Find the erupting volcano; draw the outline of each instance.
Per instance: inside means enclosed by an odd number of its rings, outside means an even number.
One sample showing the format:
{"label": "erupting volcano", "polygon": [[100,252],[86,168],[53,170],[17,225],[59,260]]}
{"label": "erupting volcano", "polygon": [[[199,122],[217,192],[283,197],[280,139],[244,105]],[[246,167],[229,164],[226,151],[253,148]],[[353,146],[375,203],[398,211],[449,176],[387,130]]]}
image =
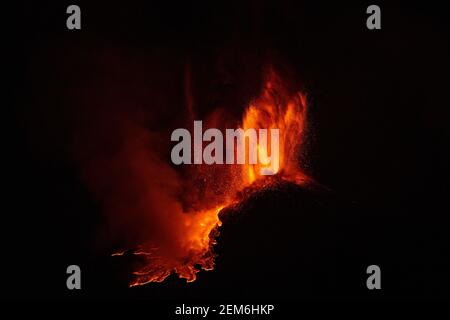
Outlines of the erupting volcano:
{"label": "erupting volcano", "polygon": [[[238,205],[244,195],[260,190],[273,181],[282,179],[302,185],[307,179],[301,169],[299,157],[304,136],[307,106],[305,95],[300,92],[290,93],[284,85],[281,78],[270,68],[265,76],[264,83],[260,96],[250,102],[244,113],[241,121],[235,124],[243,129],[279,129],[280,134],[279,141],[280,158],[275,170],[275,176],[268,177],[260,174],[260,164],[207,165],[194,166],[189,168],[188,176],[198,183],[186,182],[185,188],[194,188],[193,194],[202,197],[204,201],[197,199],[182,199],[177,207],[177,214],[173,214],[174,223],[177,230],[176,241],[171,242],[168,246],[163,248],[154,243],[142,244],[138,249],[132,250],[132,254],[144,257],[144,265],[138,270],[134,272],[134,280],[129,286],[142,285],[151,282],[162,282],[172,273],[176,273],[179,277],[191,282],[196,279],[196,273],[202,270],[213,270],[215,256],[213,249],[220,230],[219,212],[226,207]],[[257,146],[259,153],[269,155],[271,150],[259,150],[263,148],[270,148],[270,143],[262,144],[258,142]],[[113,255],[123,255],[123,251]]]}
{"label": "erupting volcano", "polygon": [[[308,180],[301,167],[301,158],[305,129],[307,108],[306,97],[302,92],[292,90],[272,68],[266,68],[258,95],[246,103],[239,119],[231,119],[223,106],[200,117],[197,113],[189,87],[191,83],[189,77],[185,78],[186,121],[175,125],[192,125],[194,119],[202,120],[204,128],[239,129],[253,129],[258,133],[262,129],[279,129],[278,144],[279,155],[276,162],[271,164],[270,175],[261,175],[265,167],[264,155],[271,157],[271,143],[257,139],[258,156],[263,158],[261,162],[253,163],[247,161],[243,164],[210,164],[174,165],[170,160],[170,147],[174,147],[167,132],[167,124],[160,125],[157,119],[162,109],[154,105],[148,119],[142,116],[141,109],[131,109],[116,103],[117,108],[88,109],[95,136],[85,130],[91,129],[85,125],[79,129],[77,145],[82,173],[91,191],[103,208],[106,224],[103,238],[108,239],[109,246],[122,249],[112,255],[131,257],[135,262],[130,286],[137,286],[152,282],[161,282],[173,273],[190,282],[194,281],[199,270],[213,270],[215,262],[214,244],[220,240],[221,214],[227,214],[225,208],[235,208],[252,194],[282,181],[303,185]],[[116,93],[122,99],[127,90]],[[109,84],[105,82],[104,86],[110,93]],[[245,146],[250,143],[246,136]],[[99,105],[103,100],[93,101]],[[164,101],[155,101],[164,106]],[[250,155],[246,153],[246,161]]]}

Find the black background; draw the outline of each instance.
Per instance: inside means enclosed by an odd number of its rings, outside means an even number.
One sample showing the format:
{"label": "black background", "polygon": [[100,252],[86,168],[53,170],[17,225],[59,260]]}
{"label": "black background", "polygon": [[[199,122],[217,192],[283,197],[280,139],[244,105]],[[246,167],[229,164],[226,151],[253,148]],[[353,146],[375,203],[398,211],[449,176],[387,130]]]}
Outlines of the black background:
{"label": "black background", "polygon": [[[391,5],[378,3],[382,10],[382,29],[373,31],[365,28],[367,3],[357,5],[300,1],[196,2],[147,2],[143,3],[99,4],[79,2],[82,12],[82,30],[66,30],[66,8],[71,2],[25,4],[18,10],[14,43],[19,46],[12,61],[16,71],[10,79],[14,99],[12,120],[6,119],[8,148],[5,175],[6,202],[2,219],[2,293],[4,298],[77,298],[132,297],[189,299],[254,298],[290,299],[318,297],[391,298],[448,298],[450,282],[448,219],[449,210],[448,97],[449,55],[448,8],[427,2]],[[123,279],[120,262],[95,249],[96,235],[103,222],[100,205],[93,200],[70,156],[71,123],[77,120],[77,105],[84,103],[76,94],[80,88],[89,88],[95,103],[107,104],[117,98],[140,104],[151,111],[150,97],[159,96],[161,105],[183,103],[182,78],[186,61],[190,62],[196,76],[198,104],[207,111],[218,103],[241,105],[258,91],[259,71],[267,60],[279,66],[307,91],[310,103],[307,170],[317,181],[333,190],[325,195],[286,187],[255,200],[240,227],[231,227],[220,244],[216,271],[200,272],[198,281],[188,285],[174,276],[161,283],[130,290]],[[66,290],[66,267],[71,264],[81,265],[83,290],[77,292]],[[367,291],[365,268],[371,264],[380,265],[382,272],[382,291]],[[232,80],[223,82],[216,66],[219,56]],[[314,206],[315,199],[326,197],[325,206]],[[242,228],[252,228],[252,243]],[[284,247],[278,256],[270,247]],[[272,225],[269,233],[259,228]]]}

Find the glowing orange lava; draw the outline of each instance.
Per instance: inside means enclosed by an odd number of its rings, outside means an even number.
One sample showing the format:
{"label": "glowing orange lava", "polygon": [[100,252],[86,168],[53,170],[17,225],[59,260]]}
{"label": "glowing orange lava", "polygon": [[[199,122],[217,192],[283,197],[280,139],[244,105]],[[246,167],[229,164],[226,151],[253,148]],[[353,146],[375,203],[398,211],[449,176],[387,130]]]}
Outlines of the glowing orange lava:
{"label": "glowing orange lava", "polygon": [[[237,203],[242,200],[237,198],[238,192],[258,181],[268,178],[259,174],[262,164],[253,164],[237,165],[223,165],[208,173],[209,179],[204,187],[208,190],[209,184],[219,180],[227,186],[226,191],[220,195],[212,202],[197,205],[195,210],[186,210],[179,206],[179,212],[176,216],[177,220],[177,231],[180,235],[177,240],[175,254],[172,249],[168,255],[162,248],[145,245],[132,252],[145,260],[144,266],[134,273],[134,280],[129,286],[142,285],[151,282],[161,282],[171,274],[175,273],[189,282],[196,280],[196,273],[202,270],[212,270],[214,266],[214,254],[213,249],[221,222],[218,217],[219,212],[224,208]],[[304,136],[306,116],[306,96],[300,92],[290,93],[284,85],[279,77],[273,70],[268,70],[260,96],[249,103],[241,121],[236,127],[260,129],[279,128],[279,163],[274,167],[277,178],[300,184],[306,179],[299,165],[299,157]],[[262,145],[258,144],[259,158],[270,154],[269,143]],[[122,255],[122,251],[115,255]]]}

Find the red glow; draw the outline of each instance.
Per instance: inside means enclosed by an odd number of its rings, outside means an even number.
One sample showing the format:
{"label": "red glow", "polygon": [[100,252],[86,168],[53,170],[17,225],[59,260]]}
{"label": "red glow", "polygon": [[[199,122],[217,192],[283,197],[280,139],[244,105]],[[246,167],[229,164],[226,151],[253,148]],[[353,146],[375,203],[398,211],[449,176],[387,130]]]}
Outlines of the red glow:
{"label": "red glow", "polygon": [[[218,217],[219,212],[225,207],[235,204],[242,200],[238,196],[239,192],[248,187],[262,188],[267,177],[260,175],[260,164],[252,165],[195,165],[187,169],[187,177],[181,178],[169,172],[163,177],[170,180],[162,184],[171,186],[166,191],[175,193],[180,187],[186,190],[193,190],[180,201],[174,194],[166,195],[154,201],[163,201],[162,208],[158,209],[158,224],[164,237],[171,237],[161,242],[152,241],[143,244],[132,253],[143,257],[145,264],[134,272],[134,280],[129,286],[142,285],[151,282],[160,282],[173,273],[190,282],[195,280],[198,271],[214,269],[214,254],[213,249],[221,222]],[[260,96],[249,103],[240,122],[236,123],[235,128],[279,128],[280,163],[275,169],[277,178],[300,184],[304,182],[306,178],[299,165],[299,157],[304,136],[306,116],[306,96],[299,92],[290,94],[279,77],[272,69],[266,73],[264,84]],[[219,115],[214,113],[206,123],[217,126],[221,120]],[[192,98],[187,91],[188,107],[192,112]],[[258,144],[259,149],[264,147]],[[267,152],[271,150],[260,150]]]}

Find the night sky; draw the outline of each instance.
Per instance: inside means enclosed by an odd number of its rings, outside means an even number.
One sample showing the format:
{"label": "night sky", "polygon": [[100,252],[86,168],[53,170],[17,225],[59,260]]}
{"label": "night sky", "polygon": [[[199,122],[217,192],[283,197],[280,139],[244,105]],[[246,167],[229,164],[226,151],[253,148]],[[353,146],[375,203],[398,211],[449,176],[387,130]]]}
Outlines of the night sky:
{"label": "night sky", "polygon": [[[4,169],[6,200],[2,220],[2,298],[139,298],[207,301],[213,299],[257,299],[269,301],[319,298],[393,299],[398,298],[449,298],[450,275],[449,202],[449,104],[448,100],[450,43],[448,17],[449,8],[426,1],[393,5],[377,2],[382,12],[382,30],[367,30],[365,12],[369,2],[358,5],[329,4],[306,1],[175,2],[107,3],[77,2],[82,12],[82,30],[66,30],[67,2],[23,3],[16,23],[11,64],[15,70],[10,80],[12,118],[5,119],[7,144]],[[264,191],[248,200],[237,212],[231,212],[218,239],[216,270],[199,272],[197,281],[189,284],[173,275],[164,282],[131,289],[127,288],[131,261],[109,256],[127,237],[112,234],[102,204],[89,187],[82,169],[84,161],[100,148],[106,155],[122,133],[109,127],[124,117],[142,120],[146,127],[168,134],[162,145],[170,144],[170,133],[186,116],[185,74],[188,65],[198,113],[201,117],[220,105],[231,118],[241,114],[247,102],[259,92],[263,67],[271,63],[283,77],[308,95],[308,136],[303,157],[305,171],[323,187],[313,190],[288,184]],[[369,291],[365,286],[367,265],[378,264],[382,271],[382,290]],[[82,268],[82,291],[66,289],[66,268],[73,263]]]}

